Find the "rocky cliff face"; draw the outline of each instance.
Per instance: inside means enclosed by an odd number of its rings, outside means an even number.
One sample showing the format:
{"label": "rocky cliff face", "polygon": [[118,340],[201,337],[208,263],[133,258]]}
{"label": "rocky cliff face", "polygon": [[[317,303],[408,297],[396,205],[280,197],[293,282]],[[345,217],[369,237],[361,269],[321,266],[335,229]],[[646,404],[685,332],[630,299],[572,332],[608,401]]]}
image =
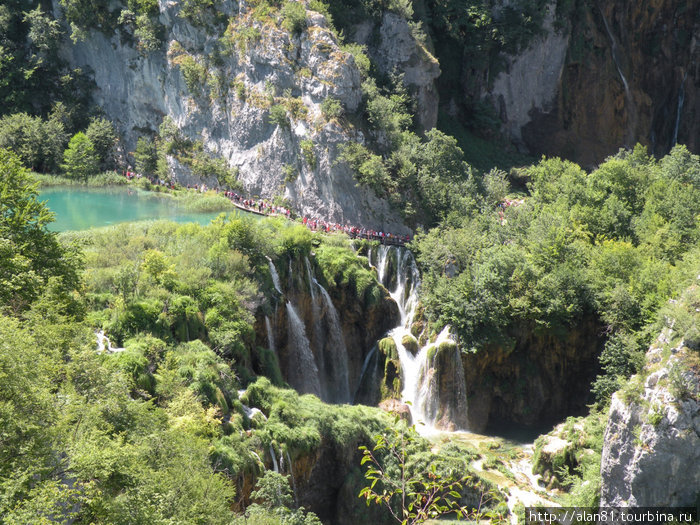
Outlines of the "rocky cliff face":
{"label": "rocky cliff face", "polygon": [[435,127],[437,121],[439,97],[435,80],[440,76],[439,64],[432,51],[432,45],[427,35],[421,34],[422,43],[414,34],[417,30],[412,28],[408,20],[394,12],[386,12],[378,23],[369,20],[359,23],[353,28],[352,39],[367,48],[379,70],[383,75],[403,74],[403,82],[412,93],[416,103],[416,122],[423,131]]}
{"label": "rocky cliff face", "polygon": [[672,330],[666,330],[648,351],[645,369],[640,375],[633,377],[627,387],[613,396],[604,441],[601,469],[602,481],[601,506],[695,506],[700,496],[700,386],[700,367],[697,363],[697,351],[687,347],[685,340],[673,342]]}
{"label": "rocky cliff face", "polygon": [[527,148],[522,129],[538,114],[547,114],[556,110],[558,89],[564,68],[569,38],[568,32],[555,30],[554,25],[554,11],[551,7],[547,12],[544,24],[544,33],[536,38],[528,48],[518,55],[507,58],[506,68],[494,79],[492,88],[488,90],[486,98],[496,109],[502,122],[503,132],[517,145],[522,148]]}
{"label": "rocky cliff face", "polygon": [[[384,201],[377,199],[370,190],[358,186],[349,167],[338,160],[338,147],[349,141],[364,142],[363,134],[342,118],[327,118],[321,110],[322,102],[331,97],[339,101],[346,113],[355,112],[361,100],[360,75],[352,55],[343,51],[322,15],[308,10],[302,32],[292,33],[280,27],[278,19],[256,17],[244,2],[222,1],[218,9],[230,19],[226,44],[222,39],[227,26],[214,24],[195,26],[180,15],[180,2],[161,0],[159,21],[164,26],[165,42],[162,50],[142,54],[129,43],[128,35],[91,32],[86,40],[63,48],[63,55],[72,65],[93,70],[97,86],[96,101],[123,134],[128,149],[133,152],[138,136],[154,134],[165,117],[170,117],[186,138],[201,143],[205,151],[225,159],[230,166],[238,169],[238,177],[248,193],[270,199],[276,196],[285,197],[300,213],[340,223],[360,224],[390,231],[406,231]],[[174,175],[184,184],[202,180],[171,156],[168,161]],[[282,105],[287,111],[287,124],[271,123],[269,116],[272,105]],[[198,74],[185,76],[187,66]],[[53,10],[60,16],[57,2]],[[215,179],[205,183],[216,185]]]}
{"label": "rocky cliff face", "polygon": [[[698,116],[700,73],[700,5],[699,1],[655,0],[648,3],[574,1],[569,12],[554,15],[556,3],[551,2],[544,26],[544,35],[534,38],[527,49],[506,59],[506,68],[491,84],[481,83],[481,96],[490,102],[497,111],[503,124],[501,129],[510,140],[533,153],[564,156],[587,166],[595,165],[620,148],[640,142],[659,155],[665,154],[676,143],[686,144],[693,151],[700,149],[700,126]],[[471,95],[475,82],[471,75],[465,74],[465,91]]]}

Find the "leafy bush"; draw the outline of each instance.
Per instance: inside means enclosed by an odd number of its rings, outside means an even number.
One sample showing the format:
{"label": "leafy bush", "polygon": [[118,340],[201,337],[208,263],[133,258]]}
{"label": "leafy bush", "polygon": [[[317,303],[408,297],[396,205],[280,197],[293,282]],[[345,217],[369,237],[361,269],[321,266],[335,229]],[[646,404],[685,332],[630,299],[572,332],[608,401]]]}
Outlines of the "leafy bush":
{"label": "leafy bush", "polygon": [[306,139],[300,142],[300,148],[305,161],[308,166],[312,169],[316,168],[317,161],[316,156],[314,152],[314,146],[313,141]]}

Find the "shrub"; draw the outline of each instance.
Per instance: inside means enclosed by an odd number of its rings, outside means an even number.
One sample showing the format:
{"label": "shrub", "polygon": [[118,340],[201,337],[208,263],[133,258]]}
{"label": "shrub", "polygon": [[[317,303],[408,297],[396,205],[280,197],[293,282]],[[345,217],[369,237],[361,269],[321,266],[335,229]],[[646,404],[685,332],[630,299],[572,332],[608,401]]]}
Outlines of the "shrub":
{"label": "shrub", "polygon": [[332,97],[328,97],[321,103],[321,109],[322,113],[327,120],[332,120],[337,119],[342,116],[343,112],[343,108],[339,100]]}
{"label": "shrub", "polygon": [[269,111],[269,120],[270,124],[277,125],[284,128],[289,126],[289,122],[287,116],[287,112],[283,105],[273,105]]}
{"label": "shrub", "polygon": [[207,80],[208,72],[206,66],[200,63],[193,57],[189,55],[185,55],[179,58],[179,63],[185,82],[190,93],[195,94],[201,94],[203,88]]}
{"label": "shrub", "polygon": [[285,164],[282,169],[285,176],[284,180],[286,184],[287,183],[291,183],[295,181],[298,177],[299,173],[295,166],[291,164]]}
{"label": "shrub", "polygon": [[317,161],[314,151],[314,145],[311,140],[305,139],[300,142],[300,148],[303,156],[307,164],[311,169],[315,169]]}

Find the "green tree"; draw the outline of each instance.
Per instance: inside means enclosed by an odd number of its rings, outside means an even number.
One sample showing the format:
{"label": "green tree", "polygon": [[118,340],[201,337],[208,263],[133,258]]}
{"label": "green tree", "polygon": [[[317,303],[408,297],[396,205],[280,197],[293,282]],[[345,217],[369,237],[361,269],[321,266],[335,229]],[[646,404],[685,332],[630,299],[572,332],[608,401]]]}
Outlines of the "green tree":
{"label": "green tree", "polygon": [[66,138],[65,128],[60,120],[52,116],[49,120],[45,121],[38,117],[33,117],[25,113],[18,113],[0,118],[0,148],[12,149],[20,158],[24,166],[38,172],[54,172],[59,166],[65,146]]}
{"label": "green tree", "polygon": [[113,124],[109,120],[102,118],[93,118],[85,132],[86,136],[92,144],[95,152],[99,160],[101,170],[109,169],[113,167],[114,163],[113,155],[117,137]]}
{"label": "green tree", "polygon": [[157,171],[158,151],[157,144],[151,139],[147,137],[139,137],[137,143],[136,151],[134,153],[135,166],[137,173],[152,175]]}
{"label": "green tree", "polygon": [[68,177],[79,180],[87,181],[88,177],[97,173],[99,169],[99,158],[91,141],[84,133],[78,132],[71,139],[64,153],[64,162],[62,167]]}
{"label": "green tree", "polygon": [[0,444],[0,515],[5,516],[18,500],[26,497],[34,480],[42,478],[52,465],[52,446],[57,435],[55,423],[56,413],[53,400],[52,385],[59,368],[42,349],[38,348],[30,333],[22,329],[15,319],[3,316],[0,319],[0,414]]}
{"label": "green tree", "polygon": [[14,153],[0,149],[0,240],[0,306],[9,308],[12,312],[20,313],[37,297],[51,277],[59,278],[64,289],[71,290],[77,286],[79,262],[75,251],[63,247],[58,243],[55,233],[47,231],[46,227],[53,219],[53,214],[38,199],[37,185]]}

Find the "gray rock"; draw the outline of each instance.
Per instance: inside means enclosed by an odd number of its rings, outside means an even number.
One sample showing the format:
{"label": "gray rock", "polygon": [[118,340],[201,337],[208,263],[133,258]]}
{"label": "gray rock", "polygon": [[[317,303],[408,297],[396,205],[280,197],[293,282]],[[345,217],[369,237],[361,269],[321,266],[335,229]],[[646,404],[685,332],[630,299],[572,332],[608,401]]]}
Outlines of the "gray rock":
{"label": "gray rock", "polygon": [[[355,25],[352,32],[352,40],[365,46],[382,74],[389,75],[395,72],[404,74],[403,82],[415,98],[417,122],[423,130],[433,129],[437,122],[439,95],[437,89],[436,80],[441,73],[438,61],[432,54],[432,45],[428,36],[425,36],[425,44],[417,41],[407,20],[398,14],[387,11],[383,16],[378,26],[370,21],[364,20]],[[378,36],[378,42],[374,39],[375,29]]]}
{"label": "gray rock", "polygon": [[521,129],[532,119],[533,112],[548,113],[554,109],[569,42],[569,34],[557,32],[553,27],[555,3],[551,2],[543,26],[544,34],[534,39],[528,48],[517,55],[508,57],[506,69],[496,77],[490,90],[486,96],[499,111],[503,123],[503,130],[515,144],[522,143]]}
{"label": "gray rock", "polygon": [[[647,378],[639,398],[627,405],[619,392],[613,396],[604,438],[601,468],[602,481],[601,506],[694,506],[700,493],[700,404],[698,397],[700,382],[692,372],[682,374],[690,395],[683,399],[676,399],[669,390],[668,373],[678,363],[678,358],[674,354]],[[660,350],[657,342],[647,354],[648,359],[657,356]],[[667,335],[661,335],[659,342],[667,339]]]}

